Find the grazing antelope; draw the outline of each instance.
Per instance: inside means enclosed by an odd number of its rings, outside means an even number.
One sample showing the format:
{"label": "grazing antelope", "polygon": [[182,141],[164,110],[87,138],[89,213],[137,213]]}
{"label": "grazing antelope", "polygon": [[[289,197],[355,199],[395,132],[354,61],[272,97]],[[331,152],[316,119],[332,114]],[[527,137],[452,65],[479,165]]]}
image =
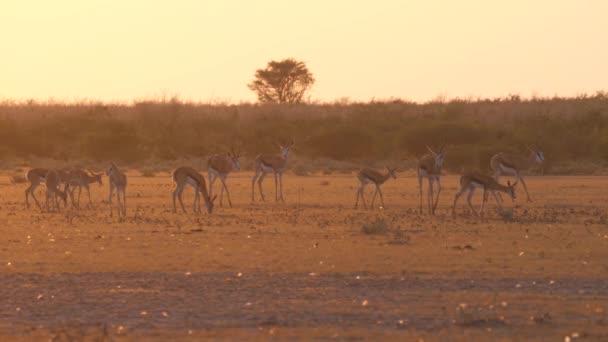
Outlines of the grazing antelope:
{"label": "grazing antelope", "polygon": [[368,209],[367,208],[364,197],[364,189],[367,184],[374,184],[376,188],[374,195],[372,199],[371,207],[373,207],[376,196],[376,193],[380,195],[381,202],[383,208],[384,206],[383,196],[380,187],[385,182],[390,178],[396,179],[396,168],[392,168],[386,167],[388,173],[384,174],[376,170],[368,168],[361,169],[357,174],[357,177],[360,182],[360,185],[357,194],[355,206],[354,208],[357,209],[358,207],[359,197],[361,197],[364,209]]}
{"label": "grazing antelope", "polygon": [[530,167],[534,164],[542,164],[545,160],[543,152],[537,148],[533,149],[527,146],[531,153],[528,159],[519,155],[515,155],[501,152],[496,154],[491,158],[490,163],[492,169],[494,173],[494,176],[497,182],[500,176],[512,176],[516,178],[517,182],[521,181],[527,196],[527,201],[531,202],[532,200],[528,192],[526,184],[520,172]]}
{"label": "grazing antelope", "polygon": [[224,206],[222,202],[224,190],[226,191],[228,202],[231,208],[232,205],[228,189],[226,185],[226,179],[229,173],[235,170],[240,170],[240,154],[233,150],[225,155],[218,154],[211,156],[208,160],[209,193],[210,197],[212,194],[212,190],[215,180],[219,178],[221,183],[220,202],[220,206]]}
{"label": "grazing antelope", "polygon": [[67,191],[69,191],[69,185],[67,185],[63,192],[59,188],[62,182],[59,172],[56,170],[49,170],[45,177],[45,183],[47,188],[46,197],[45,207],[50,213],[51,209],[49,203],[50,200],[54,207],[53,211],[59,211],[59,203],[57,200],[57,195],[63,200],[65,206],[67,206]]}
{"label": "grazing antelope", "polygon": [[214,201],[217,196],[210,198],[209,194],[208,194],[204,177],[194,169],[190,167],[180,167],[173,171],[172,177],[175,187],[173,194],[173,211],[177,213],[176,204],[176,197],[178,197],[181,206],[184,213],[186,213],[182,198],[182,195],[184,188],[187,184],[193,187],[195,191],[195,197],[193,207],[193,212],[201,212],[200,205],[200,197],[199,193],[202,193],[208,214],[211,214],[213,210]]}
{"label": "grazing antelope", "polygon": [[[458,200],[463,193],[468,190],[469,192],[467,200],[469,206],[475,215],[483,217],[484,206],[487,201],[488,194],[492,193],[501,212],[502,212],[502,208],[496,192],[504,192],[513,200],[516,198],[515,193],[515,187],[519,181],[517,181],[513,184],[507,183],[507,187],[497,182],[494,177],[477,172],[467,172],[461,177],[460,182],[461,189],[455,196],[452,211],[452,215],[455,216],[455,208]],[[477,187],[483,189],[483,198],[479,214],[472,205],[471,200]]]}
{"label": "grazing antelope", "polygon": [[[262,186],[262,182],[266,175],[266,174],[271,172],[274,174],[275,186],[275,201],[279,202],[279,199],[284,202],[283,196],[282,175],[286,167],[290,150],[294,143],[293,139],[288,145],[279,145],[281,151],[281,155],[261,154],[256,157],[254,161],[254,171],[255,173],[252,179],[252,203],[256,200],[254,194],[255,190],[255,183],[257,179],[261,200],[265,202]],[[277,184],[277,177],[278,179],[279,186]]]}
{"label": "grazing antelope", "polygon": [[28,187],[25,191],[25,197],[26,207],[28,208],[30,207],[29,200],[30,193],[39,209],[42,210],[42,208],[39,202],[35,196],[35,191],[38,186],[42,183],[46,183],[46,177],[49,171],[48,169],[42,168],[35,168],[27,171],[25,176],[30,185]]}
{"label": "grazing antelope", "polygon": [[[113,215],[112,198],[115,189],[116,193],[118,206],[119,217],[126,217],[126,198],[127,176],[119,170],[119,168],[112,162],[106,172],[107,177],[108,175],[110,188],[109,195],[109,203],[111,211],[111,216]],[[122,204],[120,196],[121,192],[123,197]]]}
{"label": "grazing antelope", "polygon": [[[419,159],[417,170],[417,174],[419,185],[420,209],[421,214],[423,210],[423,182],[424,178],[428,179],[429,188],[428,193],[428,205],[429,213],[433,215],[438,204],[439,196],[441,189],[441,185],[440,181],[441,171],[445,156],[444,146],[441,146],[438,152],[433,151],[430,147],[426,146],[430,153],[423,156]],[[437,185],[437,193],[434,195],[433,185],[436,181]],[[432,199],[436,197],[434,201]]]}
{"label": "grazing antelope", "polygon": [[[80,205],[80,198],[83,186],[87,192],[89,201],[89,206],[92,206],[92,202],[90,194],[90,184],[97,183],[101,186],[103,185],[102,181],[102,177],[103,173],[95,174],[83,169],[77,168],[70,170],[70,184],[72,187],[72,189],[79,188],[77,202],[78,208]],[[71,193],[73,194],[74,189]],[[72,198],[73,201],[73,195]]]}
{"label": "grazing antelope", "polygon": [[77,173],[75,168],[66,167],[61,169],[56,170],[61,181],[65,186],[64,190],[70,197],[73,208],[79,208],[79,203],[77,204],[74,197],[74,189],[79,186],[80,180],[80,175]]}

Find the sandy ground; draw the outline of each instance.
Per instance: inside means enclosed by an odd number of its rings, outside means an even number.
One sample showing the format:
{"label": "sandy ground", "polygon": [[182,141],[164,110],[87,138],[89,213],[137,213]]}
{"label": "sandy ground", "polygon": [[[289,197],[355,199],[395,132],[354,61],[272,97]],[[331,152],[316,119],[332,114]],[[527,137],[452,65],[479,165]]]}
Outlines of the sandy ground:
{"label": "sandy ground", "polygon": [[[484,220],[474,219],[466,209],[463,197],[455,219],[449,213],[458,182],[457,176],[446,176],[436,217],[419,214],[417,183],[413,175],[403,174],[383,186],[386,209],[353,210],[357,183],[353,174],[301,177],[286,174],[284,181],[286,204],[275,204],[272,178],[265,180],[267,203],[250,203],[250,173],[239,173],[228,178],[234,208],[218,207],[213,214],[173,214],[171,200],[172,183],[166,174],[151,178],[130,177],[128,191],[128,218],[122,222],[108,213],[107,186],[92,186],[93,207],[47,214],[24,206],[24,185],[10,185],[7,177],[0,177],[0,339],[5,340],[85,340],[179,339],[345,339],[397,339],[433,341],[510,340],[604,340],[608,340],[608,232],[607,221],[608,177],[528,177],[528,187],[535,202],[527,203],[521,191],[515,202],[504,202],[513,210],[511,218],[498,215],[491,198]],[[370,235],[361,229],[381,219],[385,228]],[[188,189],[184,198],[190,205],[193,195]],[[42,200],[44,193],[43,185],[37,194]]]}

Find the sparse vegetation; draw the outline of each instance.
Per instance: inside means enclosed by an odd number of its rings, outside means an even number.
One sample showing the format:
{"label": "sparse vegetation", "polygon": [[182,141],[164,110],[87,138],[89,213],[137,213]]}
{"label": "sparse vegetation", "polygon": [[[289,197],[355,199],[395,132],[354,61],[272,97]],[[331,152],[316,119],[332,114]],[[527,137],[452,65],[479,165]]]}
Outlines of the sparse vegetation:
{"label": "sparse vegetation", "polygon": [[361,230],[364,234],[371,235],[377,235],[386,234],[390,232],[392,230],[387,223],[385,219],[381,218],[376,218],[376,219],[370,222],[366,223],[363,224]]}
{"label": "sparse vegetation", "polygon": [[[139,102],[132,105],[93,103],[15,102],[8,101],[0,102],[0,158],[18,163],[43,158],[65,161],[82,160],[105,162],[111,159],[128,166],[150,161],[173,164],[178,160],[206,158],[210,153],[225,152],[234,141],[238,141],[245,158],[251,159],[262,152],[276,153],[276,141],[295,138],[297,145],[289,164],[303,160],[317,171],[332,172],[351,172],[362,164],[381,167],[386,160],[404,160],[401,166],[411,168],[418,157],[426,151],[424,145],[448,144],[445,168],[448,172],[459,172],[464,168],[489,169],[488,160],[497,151],[526,153],[525,145],[538,143],[547,157],[546,174],[599,173],[608,163],[608,93],[599,92],[595,95],[572,98],[536,98],[525,100],[515,97],[494,99],[438,101],[419,104],[399,100],[367,103],[284,104],[206,104],[183,102],[176,98]],[[244,169],[251,167],[249,163],[243,162]]]}
{"label": "sparse vegetation", "polygon": [[156,174],[154,170],[147,168],[140,170],[141,177],[155,177]]}
{"label": "sparse vegetation", "polygon": [[[604,278],[606,255],[606,177],[538,177],[528,182],[536,201],[529,205],[522,197],[504,202],[508,209],[517,206],[512,223],[503,221],[490,202],[485,221],[463,214],[454,219],[449,215],[459,176],[444,176],[444,193],[434,218],[418,213],[417,178],[408,175],[386,184],[384,196],[390,207],[366,211],[352,209],[355,175],[297,177],[290,172],[285,175],[286,204],[250,203],[251,178],[245,174],[229,178],[234,207],[215,207],[213,214],[193,214],[190,205],[195,193],[190,188],[183,193],[189,215],[171,212],[172,179],[154,163],[144,163],[136,170],[153,169],[157,177],[129,177],[127,218],[109,217],[108,184],[91,186],[92,206],[81,211],[66,208],[59,214],[47,214],[23,205],[25,185],[3,185],[1,218],[5,248],[0,249],[4,286],[8,289],[3,318],[2,340],[66,340],[151,339],[174,340],[176,332],[198,341],[227,336],[247,340],[268,336],[273,328],[277,339],[332,339],[411,340],[446,340],[459,336],[472,341],[533,338],[563,341],[566,333],[574,340],[606,335],[607,288]],[[38,188],[38,199],[44,201],[44,185]],[[273,203],[273,186],[266,192]],[[276,316],[274,312],[289,312],[289,316]],[[187,313],[196,313],[195,319],[187,320]],[[319,317],[323,318],[325,326],[318,328]]]}
{"label": "sparse vegetation", "polygon": [[488,327],[505,325],[504,319],[498,314],[494,305],[488,306],[475,306],[462,303],[456,309],[456,313],[455,322],[457,325],[471,327]]}

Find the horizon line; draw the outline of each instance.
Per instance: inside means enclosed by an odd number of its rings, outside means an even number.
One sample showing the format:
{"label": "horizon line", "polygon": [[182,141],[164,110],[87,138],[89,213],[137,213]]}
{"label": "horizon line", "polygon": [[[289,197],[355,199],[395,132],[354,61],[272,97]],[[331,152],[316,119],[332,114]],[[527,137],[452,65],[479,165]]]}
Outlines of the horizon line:
{"label": "horizon line", "polygon": [[383,98],[379,97],[372,97],[367,100],[358,100],[345,96],[336,98],[332,100],[316,99],[309,99],[296,104],[282,103],[264,103],[257,101],[242,100],[234,101],[230,98],[212,97],[207,100],[183,98],[177,93],[166,93],[125,100],[107,100],[85,97],[74,97],[70,99],[51,96],[47,98],[32,98],[6,97],[0,96],[0,106],[38,105],[99,105],[130,106],[145,103],[177,103],[191,105],[215,105],[219,106],[246,105],[336,105],[385,103],[398,102],[419,105],[438,103],[463,102],[472,102],[520,101],[524,102],[554,100],[569,100],[599,98],[608,98],[608,91],[601,89],[590,92],[578,92],[572,95],[561,95],[556,93],[552,95],[540,95],[535,92],[527,96],[512,92],[502,96],[488,96],[474,95],[449,97],[443,92],[426,101],[416,101],[403,97],[391,96]]}

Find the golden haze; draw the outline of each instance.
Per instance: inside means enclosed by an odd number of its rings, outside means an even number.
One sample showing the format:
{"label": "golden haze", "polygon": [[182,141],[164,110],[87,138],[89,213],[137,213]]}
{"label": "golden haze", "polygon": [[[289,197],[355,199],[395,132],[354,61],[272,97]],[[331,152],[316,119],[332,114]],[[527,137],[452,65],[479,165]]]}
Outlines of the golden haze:
{"label": "golden haze", "polygon": [[318,80],[312,92],[312,99],[329,100],[344,97],[365,101],[374,98],[400,97],[423,102],[442,94],[452,97],[481,96],[485,97],[504,96],[510,93],[571,96],[581,92],[591,93],[606,87],[608,48],[604,41],[608,31],[604,18],[608,5],[606,1],[453,1],[309,1],[298,4],[280,1],[195,1],[155,2],[139,0],[125,1],[64,1],[3,1],[0,5],[0,30],[2,34],[0,74],[1,78],[0,97],[71,100],[85,98],[109,101],[128,101],[170,93],[191,100],[255,101],[255,95],[245,87],[256,69],[264,66],[268,60],[292,57],[306,61]]}

